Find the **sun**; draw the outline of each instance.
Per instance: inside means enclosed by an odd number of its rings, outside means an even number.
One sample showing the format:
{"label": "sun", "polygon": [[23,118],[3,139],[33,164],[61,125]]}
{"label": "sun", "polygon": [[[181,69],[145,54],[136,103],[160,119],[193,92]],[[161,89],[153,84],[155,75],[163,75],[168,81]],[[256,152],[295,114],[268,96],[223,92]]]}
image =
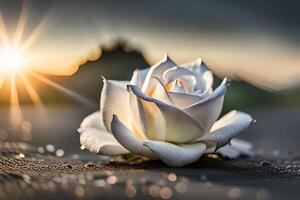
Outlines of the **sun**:
{"label": "sun", "polygon": [[21,71],[25,63],[25,60],[22,54],[16,49],[5,49],[4,51],[0,51],[0,73],[13,73],[13,74]]}
{"label": "sun", "polygon": [[18,127],[22,124],[23,120],[21,105],[22,95],[19,95],[18,91],[20,91],[19,85],[26,91],[35,106],[43,113],[46,111],[45,107],[35,87],[31,82],[32,79],[37,80],[57,90],[83,104],[90,107],[94,107],[94,103],[87,99],[83,96],[63,86],[32,70],[32,57],[28,57],[28,52],[26,53],[36,41],[41,31],[41,28],[44,23],[43,19],[27,38],[23,38],[23,34],[26,26],[28,14],[28,5],[23,4],[20,14],[15,33],[14,35],[9,36],[6,28],[5,21],[0,12],[0,105],[4,92],[8,92],[9,98],[9,113],[11,125]]}

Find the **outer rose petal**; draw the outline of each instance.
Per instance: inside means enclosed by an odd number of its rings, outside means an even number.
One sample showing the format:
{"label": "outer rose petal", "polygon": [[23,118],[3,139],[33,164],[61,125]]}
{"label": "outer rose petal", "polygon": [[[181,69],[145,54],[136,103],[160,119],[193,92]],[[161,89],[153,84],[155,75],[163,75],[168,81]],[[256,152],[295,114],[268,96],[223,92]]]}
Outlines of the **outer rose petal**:
{"label": "outer rose petal", "polygon": [[143,146],[142,142],[143,141],[138,138],[121,122],[115,114],[111,123],[111,127],[112,133],[116,140],[124,147],[131,152],[135,154],[147,157],[151,159],[156,159],[157,157],[154,153],[150,151],[147,147]]}
{"label": "outer rose petal", "polygon": [[139,120],[141,125],[139,126],[143,128],[143,131],[148,139],[164,140],[165,126],[165,121],[161,113],[155,104],[151,102],[148,102],[144,101],[135,94],[132,90],[130,86],[128,86],[128,89],[130,94],[130,98],[134,100],[131,101],[136,101],[138,109],[133,109],[133,111],[137,110],[139,112],[131,112],[135,115],[134,117]]}
{"label": "outer rose petal", "polygon": [[123,81],[119,81],[107,80],[104,79],[104,83],[103,88],[101,93],[100,108],[101,113],[102,111],[104,125],[109,132],[111,132],[111,123],[113,115],[114,114],[118,115],[121,120],[128,126],[128,128],[132,129],[131,122],[131,115],[129,99],[129,94],[127,90],[127,86],[128,82]]}
{"label": "outer rose petal", "polygon": [[231,159],[235,159],[241,156],[251,156],[255,153],[253,153],[253,148],[252,144],[243,140],[238,139],[234,138],[235,139],[232,139],[230,143],[219,149],[217,152],[218,153],[224,157],[230,158]]}
{"label": "outer rose petal", "polygon": [[211,141],[216,143],[216,149],[218,149],[229,143],[232,138],[236,137],[239,133],[247,128],[251,123],[253,119],[250,115],[242,112],[236,111],[231,111],[216,122],[213,126],[210,133],[205,135],[202,137],[196,140],[197,141]]}
{"label": "outer rose petal", "polygon": [[105,130],[105,128],[103,122],[102,115],[100,111],[97,111],[93,113],[84,118],[80,125],[80,129],[88,128],[92,128]]}
{"label": "outer rose petal", "polygon": [[162,75],[164,71],[177,65],[167,56],[169,55],[165,55],[158,63],[151,67],[147,75],[143,84],[142,91],[147,94],[152,91],[157,82],[153,82],[153,77],[156,77],[162,80]]}
{"label": "outer rose petal", "polygon": [[175,167],[180,167],[194,162],[198,160],[203,154],[206,148],[206,145],[202,143],[198,143],[185,145],[181,145],[179,146],[171,143],[160,141],[146,140],[143,144],[148,147],[165,163],[170,166]]}
{"label": "outer rose petal", "polygon": [[120,155],[125,154],[130,152],[120,145],[114,137],[110,133],[105,130],[98,129],[92,128],[85,128],[80,131],[80,141],[81,145],[82,145],[90,151],[93,152],[103,155],[112,156]]}
{"label": "outer rose petal", "polygon": [[235,138],[234,138],[230,141],[230,145],[238,149],[242,152],[243,155],[249,155],[249,156],[253,154],[252,149],[253,151],[253,146],[250,142],[243,140]]}
{"label": "outer rose petal", "polygon": [[218,118],[222,110],[223,105],[223,101],[226,90],[226,79],[224,79],[221,85],[217,88],[215,90],[212,94],[200,101],[182,110],[186,113],[191,117],[198,122],[198,124],[202,127],[205,132],[209,131],[213,124]]}
{"label": "outer rose petal", "polygon": [[143,140],[146,139],[145,132],[145,115],[144,111],[142,107],[142,103],[140,99],[135,95],[133,94],[131,90],[128,90],[129,94],[130,106],[131,111],[131,115],[133,131],[138,138]]}
{"label": "outer rose petal", "polygon": [[[204,134],[204,132],[197,122],[181,110],[173,106],[164,103],[158,100],[148,96],[144,95],[141,90],[137,87],[129,84],[128,88],[129,87],[136,96],[142,99],[142,103],[145,111],[146,117],[146,132],[147,138],[155,140],[163,140],[178,143],[182,143],[190,141]],[[160,116],[160,112],[161,114],[163,117]]]}

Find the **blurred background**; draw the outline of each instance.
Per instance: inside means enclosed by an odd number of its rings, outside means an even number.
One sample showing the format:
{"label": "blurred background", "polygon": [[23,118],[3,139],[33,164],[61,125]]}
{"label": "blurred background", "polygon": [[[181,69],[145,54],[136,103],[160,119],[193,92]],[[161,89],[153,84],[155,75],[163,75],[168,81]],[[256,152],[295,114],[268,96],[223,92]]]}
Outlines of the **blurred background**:
{"label": "blurred background", "polygon": [[[59,146],[61,139],[66,139],[70,144],[70,149],[78,149],[79,145],[76,129],[84,116],[99,109],[99,101],[102,84],[101,76],[111,79],[122,80],[130,79],[133,69],[150,67],[166,53],[176,62],[180,64],[201,57],[216,76],[216,86],[225,75],[232,80],[225,99],[224,113],[236,109],[249,112],[258,122],[255,128],[251,128],[245,136],[254,141],[259,148],[269,148],[270,154],[274,148],[291,148],[287,137],[282,137],[283,133],[298,139],[300,112],[300,37],[300,24],[299,1],[233,1],[210,1],[133,1],[129,3],[121,1],[71,0],[62,1],[12,0],[0,0],[0,71],[1,137],[25,140],[40,144],[55,143]],[[270,145],[264,142],[270,138],[274,140]],[[258,136],[265,139],[256,141]]]}

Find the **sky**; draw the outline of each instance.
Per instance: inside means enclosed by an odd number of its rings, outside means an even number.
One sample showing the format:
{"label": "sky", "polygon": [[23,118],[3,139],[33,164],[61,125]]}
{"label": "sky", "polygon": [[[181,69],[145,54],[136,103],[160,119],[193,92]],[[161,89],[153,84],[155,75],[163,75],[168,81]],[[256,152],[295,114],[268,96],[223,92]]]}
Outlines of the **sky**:
{"label": "sky", "polygon": [[[261,87],[273,90],[298,87],[300,74],[300,24],[299,1],[223,1],[219,0],[203,1],[194,0],[188,1],[132,1],[128,2],[122,1],[69,0],[64,1],[52,0],[45,1],[31,0],[27,1],[15,0],[0,0],[0,11],[1,15],[0,28],[3,36],[4,26],[11,44],[16,38],[16,29],[21,37],[18,47],[24,49],[23,56],[26,60],[26,65],[41,72],[58,75],[70,75],[76,72],[80,64],[90,60],[96,59],[102,54],[97,47],[119,37],[126,38],[137,48],[141,50],[150,64],[156,63],[166,52],[178,63],[183,63],[201,57],[216,74],[222,76],[228,76],[233,79],[242,79]],[[0,52],[4,47],[3,40],[0,44]]]}

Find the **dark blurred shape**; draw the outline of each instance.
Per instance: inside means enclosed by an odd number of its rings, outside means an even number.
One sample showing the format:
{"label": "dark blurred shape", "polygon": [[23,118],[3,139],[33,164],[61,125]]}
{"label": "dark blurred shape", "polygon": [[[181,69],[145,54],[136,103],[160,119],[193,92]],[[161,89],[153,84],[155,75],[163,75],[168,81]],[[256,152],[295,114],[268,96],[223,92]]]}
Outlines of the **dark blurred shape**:
{"label": "dark blurred shape", "polygon": [[[141,68],[149,66],[144,59],[142,54],[138,51],[130,48],[129,44],[122,40],[117,40],[119,41],[114,42],[112,46],[101,46],[102,51],[102,55],[99,59],[94,61],[90,61],[80,66],[79,70],[75,74],[71,76],[63,77],[65,76],[52,76],[48,75],[47,77],[56,83],[60,84],[85,97],[93,101],[98,103],[103,82],[100,76],[102,76],[108,79],[123,80],[130,80],[132,73],[136,68]],[[59,99],[51,99],[52,95],[48,93],[42,94],[42,91],[41,96],[43,96],[46,101],[51,102],[68,101],[73,99],[66,99],[63,94],[58,94]]]}

